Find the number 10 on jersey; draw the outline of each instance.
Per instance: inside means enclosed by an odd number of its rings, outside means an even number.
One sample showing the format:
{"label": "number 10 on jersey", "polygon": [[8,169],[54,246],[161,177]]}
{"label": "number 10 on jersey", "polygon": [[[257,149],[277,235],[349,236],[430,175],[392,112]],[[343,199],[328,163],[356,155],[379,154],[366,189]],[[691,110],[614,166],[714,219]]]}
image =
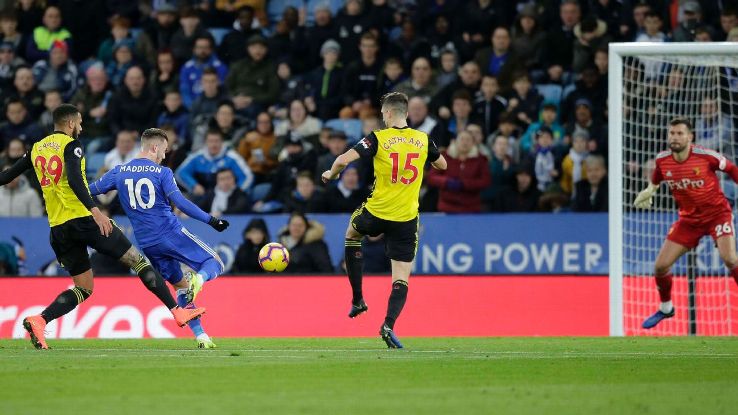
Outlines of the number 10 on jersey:
{"label": "number 10 on jersey", "polygon": [[[136,209],[139,207],[143,209],[150,209],[155,203],[155,191],[153,183],[149,178],[143,178],[136,181],[134,185],[134,179],[125,179],[124,182],[128,190],[129,203],[132,209]],[[148,194],[148,201],[144,202],[142,194],[145,186]]]}

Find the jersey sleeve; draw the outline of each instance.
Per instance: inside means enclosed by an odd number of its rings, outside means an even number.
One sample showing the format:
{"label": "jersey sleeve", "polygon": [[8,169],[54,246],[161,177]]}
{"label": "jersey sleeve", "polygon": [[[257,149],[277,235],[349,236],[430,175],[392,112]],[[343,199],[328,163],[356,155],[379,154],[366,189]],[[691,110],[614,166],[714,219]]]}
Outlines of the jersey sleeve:
{"label": "jersey sleeve", "polygon": [[433,140],[429,138],[428,143],[428,154],[427,159],[429,162],[433,162],[437,160],[438,160],[441,154],[436,144]]}
{"label": "jersey sleeve", "polygon": [[660,166],[658,162],[656,162],[656,165],[651,175],[651,183],[655,184],[656,185],[660,184],[663,180],[663,174],[662,174]]}
{"label": "jersey sleeve", "polygon": [[161,182],[164,193],[175,206],[188,216],[202,222],[207,223],[210,219],[210,215],[203,211],[193,203],[184,197],[177,186],[173,173],[170,168],[165,168],[162,175]]}
{"label": "jersey sleeve", "polygon": [[362,158],[371,158],[375,156],[377,152],[378,146],[378,140],[376,134],[372,132],[357,143],[353,148],[356,152],[357,151]]}
{"label": "jersey sleeve", "polygon": [[90,192],[92,196],[108,193],[112,190],[116,189],[116,185],[115,176],[119,169],[118,165],[116,167],[110,170],[104,174],[101,178],[94,182],[89,185]]}
{"label": "jersey sleeve", "polygon": [[0,172],[0,186],[6,184],[10,182],[27,170],[33,168],[32,164],[31,159],[30,152],[27,152],[24,156],[15,163],[8,169]]}
{"label": "jersey sleeve", "polygon": [[164,192],[165,196],[169,197],[173,192],[180,192],[175,179],[172,170],[168,168],[164,168],[162,172],[161,184]]}
{"label": "jersey sleeve", "polygon": [[84,156],[81,143],[76,139],[65,145],[64,154],[65,167],[67,171],[67,176],[68,184],[80,202],[89,210],[96,206],[92,198],[83,178],[83,173],[81,166],[81,161]]}

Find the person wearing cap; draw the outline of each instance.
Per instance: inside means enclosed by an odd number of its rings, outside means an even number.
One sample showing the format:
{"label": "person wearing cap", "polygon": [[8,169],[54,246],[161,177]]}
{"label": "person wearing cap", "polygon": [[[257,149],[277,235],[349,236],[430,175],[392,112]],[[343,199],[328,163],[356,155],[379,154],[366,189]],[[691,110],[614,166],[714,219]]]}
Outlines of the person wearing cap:
{"label": "person wearing cap", "polygon": [[242,244],[238,247],[233,265],[231,271],[233,273],[263,273],[258,260],[259,252],[263,246],[270,242],[270,234],[266,222],[261,218],[253,218],[248,223],[242,232],[243,240]]}
{"label": "person wearing cap", "polygon": [[598,127],[595,123],[593,117],[592,103],[587,98],[579,98],[574,105],[574,118],[565,126],[565,141],[569,143],[574,134],[578,132],[582,132],[592,139],[603,139],[604,137],[600,138],[600,132]]}
{"label": "person wearing cap", "polygon": [[176,6],[168,2],[162,2],[156,7],[154,19],[148,19],[143,22],[143,31],[155,50],[167,50],[171,48],[172,38],[179,28],[177,18],[178,14],[178,10]]}
{"label": "person wearing cap", "polygon": [[252,35],[247,42],[247,51],[248,57],[240,60],[233,64],[225,81],[227,88],[231,95],[237,110],[245,115],[255,117],[259,110],[267,108],[277,100],[279,92],[279,82],[274,64],[267,56],[269,50],[266,39],[260,35]]}
{"label": "person wearing cap", "polygon": [[704,24],[702,9],[699,2],[695,0],[688,0],[681,3],[680,8],[680,12],[677,25],[672,32],[673,42],[690,42],[695,40],[695,31],[700,27],[705,27],[711,35],[710,38],[715,38],[712,28],[709,26]]}
{"label": "person wearing cap", "polygon": [[574,32],[576,39],[574,43],[572,69],[576,72],[580,72],[583,68],[592,63],[595,51],[599,48],[608,45],[612,38],[607,34],[607,24],[593,15],[584,18],[581,23],[577,24],[574,28]]}
{"label": "person wearing cap", "polygon": [[314,112],[318,118],[325,120],[336,118],[343,103],[342,91],[343,75],[343,69],[340,64],[339,59],[341,51],[341,47],[337,41],[329,39],[322,45],[320,53],[323,61],[321,66],[310,72],[307,76],[308,89],[309,95],[306,99],[306,103],[310,112]]}
{"label": "person wearing cap", "polygon": [[112,48],[113,58],[106,66],[106,71],[111,83],[115,87],[119,87],[122,83],[126,73],[130,67],[134,65],[135,61],[134,50],[134,43],[132,39],[126,39],[128,38],[116,41]]}
{"label": "person wearing cap", "polygon": [[127,39],[133,41],[133,47],[132,52],[142,58],[144,58],[149,62],[153,63],[156,58],[156,52],[147,36],[138,36],[134,39],[130,30],[131,26],[131,22],[128,18],[120,16],[113,16],[110,20],[111,29],[110,30],[110,36],[100,44],[97,53],[97,58],[106,65],[110,63],[113,59],[114,46],[120,41]]}
{"label": "person wearing cap", "polygon": [[65,42],[57,40],[51,46],[48,60],[42,60],[35,63],[32,69],[34,77],[39,89],[44,92],[52,90],[56,90],[60,92],[64,101],[69,101],[80,86],[84,85],[84,79],[77,67],[68,57],[68,46]]}
{"label": "person wearing cap", "polygon": [[52,46],[57,40],[67,44],[67,53],[72,40],[72,35],[67,29],[62,27],[62,16],[59,8],[55,6],[50,6],[45,9],[42,21],[42,25],[35,28],[26,48],[26,56],[29,62],[34,62],[47,59]]}
{"label": "person wearing cap", "polygon": [[12,88],[12,83],[14,71],[20,66],[24,64],[24,60],[22,58],[15,56],[15,48],[12,42],[1,41],[0,44],[0,89],[4,90]]}

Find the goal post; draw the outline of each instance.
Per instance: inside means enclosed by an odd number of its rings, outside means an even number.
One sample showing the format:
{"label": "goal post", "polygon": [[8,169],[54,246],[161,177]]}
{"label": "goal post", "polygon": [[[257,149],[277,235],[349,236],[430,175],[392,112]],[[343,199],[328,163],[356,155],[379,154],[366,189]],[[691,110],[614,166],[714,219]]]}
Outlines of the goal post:
{"label": "goal post", "polygon": [[[721,152],[734,162],[738,149],[735,126],[738,113],[738,43],[610,43],[609,48],[608,86],[609,260],[609,284],[610,336],[647,334],[668,335],[732,335],[738,333],[738,290],[720,260],[710,238],[704,238],[691,255],[687,255],[675,264],[673,296],[677,315],[648,332],[640,329],[640,322],[658,307],[658,296],[653,276],[653,263],[670,225],[676,218],[676,208],[665,186],[660,187],[652,209],[645,211],[632,208],[633,199],[647,181],[657,153],[667,149],[666,134],[669,119],[678,116],[690,118],[695,127],[695,142]],[[720,178],[724,189],[729,186],[729,199],[736,200],[731,179]]]}

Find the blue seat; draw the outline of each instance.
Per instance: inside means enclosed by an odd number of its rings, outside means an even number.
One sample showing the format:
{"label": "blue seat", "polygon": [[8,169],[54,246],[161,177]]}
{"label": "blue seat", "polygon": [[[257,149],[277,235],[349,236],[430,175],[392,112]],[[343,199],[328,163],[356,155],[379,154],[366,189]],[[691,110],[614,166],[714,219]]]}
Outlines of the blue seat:
{"label": "blue seat", "polygon": [[553,84],[540,84],[536,85],[536,89],[543,98],[544,102],[550,102],[558,106],[562,99],[563,88],[559,85]]}
{"label": "blue seat", "polygon": [[231,29],[227,28],[209,28],[208,30],[211,35],[213,36],[216,46],[219,46],[225,36]]}
{"label": "blue seat", "polygon": [[325,126],[332,129],[342,131],[347,137],[349,142],[352,143],[358,142],[362,137],[362,122],[358,119],[341,119],[337,118],[326,121]]}
{"label": "blue seat", "polygon": [[95,177],[104,164],[106,153],[93,153],[85,156],[86,162],[85,169],[88,177]]}

